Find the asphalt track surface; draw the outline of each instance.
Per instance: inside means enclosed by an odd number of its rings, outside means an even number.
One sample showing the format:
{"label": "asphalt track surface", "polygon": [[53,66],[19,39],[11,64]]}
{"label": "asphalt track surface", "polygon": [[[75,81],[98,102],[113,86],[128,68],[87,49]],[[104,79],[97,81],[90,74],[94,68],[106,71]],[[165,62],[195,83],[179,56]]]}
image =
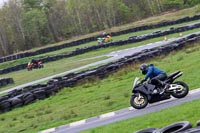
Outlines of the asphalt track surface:
{"label": "asphalt track surface", "polygon": [[200,99],[200,89],[196,89],[189,92],[189,93],[185,98],[177,99],[172,97],[171,99],[166,100],[152,104],[149,104],[146,108],[138,110],[131,107],[123,109],[113,112],[111,112],[90,118],[82,120],[65,125],[54,128],[49,129],[39,132],[40,133],[77,133],[81,131],[109,124],[120,121],[132,118],[154,112],[161,110],[178,105],[182,104],[183,103],[198,99]]}

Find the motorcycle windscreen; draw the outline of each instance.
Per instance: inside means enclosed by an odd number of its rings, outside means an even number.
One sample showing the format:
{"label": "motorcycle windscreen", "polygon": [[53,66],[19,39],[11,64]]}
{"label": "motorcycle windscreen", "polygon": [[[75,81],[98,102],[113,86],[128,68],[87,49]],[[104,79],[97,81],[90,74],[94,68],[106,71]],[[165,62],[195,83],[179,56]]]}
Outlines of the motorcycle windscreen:
{"label": "motorcycle windscreen", "polygon": [[141,78],[136,77],[133,83],[133,88],[137,85],[140,79]]}

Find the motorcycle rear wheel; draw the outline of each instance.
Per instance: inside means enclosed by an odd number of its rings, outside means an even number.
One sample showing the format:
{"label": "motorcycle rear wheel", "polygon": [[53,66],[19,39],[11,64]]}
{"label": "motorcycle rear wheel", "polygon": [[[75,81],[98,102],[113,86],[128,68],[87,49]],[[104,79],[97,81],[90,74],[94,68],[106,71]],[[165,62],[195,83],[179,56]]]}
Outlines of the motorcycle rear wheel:
{"label": "motorcycle rear wheel", "polygon": [[189,92],[189,88],[187,84],[181,81],[178,81],[173,84],[181,85],[183,88],[183,90],[182,91],[177,93],[178,92],[172,92],[171,95],[176,98],[181,98],[185,97],[188,93]]}
{"label": "motorcycle rear wheel", "polygon": [[38,69],[39,68],[43,68],[44,66],[43,65],[39,65]]}
{"label": "motorcycle rear wheel", "polygon": [[140,99],[138,95],[135,94],[131,97],[130,102],[131,106],[136,109],[140,109],[145,108],[148,104],[148,100],[146,95],[142,94],[140,94]]}

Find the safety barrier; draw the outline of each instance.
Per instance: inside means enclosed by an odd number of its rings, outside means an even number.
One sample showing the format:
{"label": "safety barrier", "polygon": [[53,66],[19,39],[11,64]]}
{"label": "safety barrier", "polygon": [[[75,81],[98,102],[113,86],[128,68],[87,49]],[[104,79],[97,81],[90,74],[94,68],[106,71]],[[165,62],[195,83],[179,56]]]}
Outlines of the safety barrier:
{"label": "safety barrier", "polygon": [[0,78],[0,87],[5,86],[9,84],[15,83],[14,82],[13,78]]}
{"label": "safety barrier", "polygon": [[188,121],[179,121],[181,122],[176,122],[172,124],[171,124],[159,129],[160,128],[148,128],[144,129],[134,132],[135,133],[200,133],[200,129],[199,122],[198,120],[196,124],[197,126],[193,128],[192,127],[192,126],[190,122]]}

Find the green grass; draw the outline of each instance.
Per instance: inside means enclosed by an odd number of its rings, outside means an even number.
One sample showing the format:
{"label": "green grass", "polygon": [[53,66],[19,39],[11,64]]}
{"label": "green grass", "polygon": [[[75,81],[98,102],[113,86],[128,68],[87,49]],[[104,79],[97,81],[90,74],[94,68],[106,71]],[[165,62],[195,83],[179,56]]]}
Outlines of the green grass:
{"label": "green grass", "polygon": [[[55,74],[63,72],[70,69],[75,68],[97,61],[105,59],[105,57],[102,58],[85,61],[80,62],[76,61],[79,60],[92,57],[99,56],[101,55],[111,53],[109,52],[125,49],[135,47],[163,40],[164,37],[160,37],[152,39],[151,39],[136,43],[129,44],[127,45],[117,46],[113,46],[108,48],[104,48],[100,49],[90,52],[76,56],[59,60],[57,61],[47,63],[43,64],[45,65],[45,68],[44,69],[40,69],[28,72],[27,70],[18,71],[2,75],[4,78],[8,78],[11,77],[14,79],[15,83],[8,86],[2,87],[1,91],[2,90],[3,90],[22,84],[33,81],[39,79]],[[200,28],[192,30],[184,32],[183,31],[183,35],[189,34],[200,30]],[[169,38],[178,37],[178,33],[177,33],[166,36]]]}
{"label": "green grass", "polygon": [[[81,84],[76,87],[72,88],[66,88],[62,90],[54,96],[49,98],[21,108],[18,108],[14,110],[0,115],[0,133],[10,133],[14,132],[27,133],[34,133],[38,131],[58,126],[90,117],[128,107],[130,106],[129,101],[131,94],[131,88],[134,77],[143,77],[140,73],[138,69],[138,64],[133,64],[124,68],[118,72],[102,80],[93,79],[93,81]],[[198,75],[200,75],[200,64],[198,63],[200,60],[200,45],[193,45],[188,44],[188,48],[177,52],[172,53],[166,57],[161,56],[146,63],[152,63],[162,69],[167,71],[167,73],[171,73],[177,70],[180,70],[184,72],[183,76],[179,79],[189,84],[190,89],[194,89],[199,87],[200,83],[198,79]],[[187,112],[193,111],[192,106]],[[171,111],[172,115],[177,111]],[[154,121],[149,121],[149,123],[154,123]],[[141,123],[142,120],[136,122]],[[138,129],[142,128],[141,125]],[[170,124],[173,121],[169,121]],[[194,105],[199,105],[197,104],[191,104]],[[197,116],[193,113],[192,115]],[[196,108],[194,106],[194,111]]]}
{"label": "green grass", "polygon": [[200,107],[199,109],[200,100],[193,100],[195,101],[188,102],[175,107],[173,107],[163,110],[153,113],[147,114],[142,116],[129,119],[111,124],[104,126],[96,128],[81,132],[82,133],[132,133],[135,131],[136,131],[147,128],[161,128],[173,123],[181,121],[188,121],[192,123],[193,127],[196,127],[196,123],[199,119],[200,121],[199,115]]}

